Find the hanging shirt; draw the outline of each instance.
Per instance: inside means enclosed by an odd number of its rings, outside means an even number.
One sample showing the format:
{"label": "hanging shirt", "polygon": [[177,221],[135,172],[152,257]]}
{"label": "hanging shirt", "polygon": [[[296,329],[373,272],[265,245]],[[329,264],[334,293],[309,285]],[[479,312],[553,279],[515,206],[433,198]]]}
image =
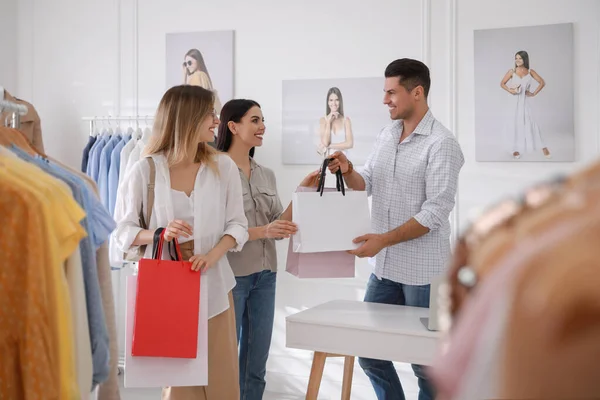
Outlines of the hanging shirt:
{"label": "hanging shirt", "polygon": [[[90,338],[92,347],[93,375],[93,386],[103,382],[108,378],[109,368],[109,341],[99,284],[95,254],[95,248],[90,234],[80,242],[80,248],[82,263]],[[33,163],[50,175],[62,181],[68,185],[73,193],[73,197],[84,210],[92,209],[90,193],[83,193],[87,189],[85,183],[78,177],[54,165],[51,165],[41,158],[33,158],[20,149],[13,146],[11,150],[25,161]],[[88,216],[80,222],[87,233],[92,231]]]}
{"label": "hanging shirt", "polygon": [[110,139],[110,136],[104,135],[97,139],[90,152],[87,169],[87,173],[97,184],[98,180],[100,163],[100,155],[104,147]]}
{"label": "hanging shirt", "polygon": [[[49,234],[45,228],[42,201],[18,180],[3,166],[0,170],[0,210],[3,228],[0,232],[0,248],[3,266],[19,266],[19,268],[5,268],[0,276],[0,349],[2,357],[0,364],[0,398],[13,399],[59,398],[59,373],[56,369],[58,357],[53,350],[58,350],[56,341],[48,340],[54,331],[49,323],[54,322],[39,316],[49,316],[50,306],[44,293],[44,288],[47,282],[45,276],[38,271],[40,258],[49,259],[49,251],[46,242],[39,240]],[[14,235],[20,230],[28,233],[23,235]],[[28,349],[24,356],[20,355],[21,349]],[[22,257],[28,253],[37,257]],[[44,269],[54,267],[45,264]],[[0,157],[0,162],[4,162],[5,157]],[[57,340],[56,336],[51,338]]]}
{"label": "hanging shirt", "polygon": [[111,159],[112,152],[117,144],[122,140],[122,136],[115,134],[111,138],[107,143],[102,150],[100,154],[100,158],[98,176],[98,188],[100,193],[100,197],[103,205],[108,209],[109,205],[109,188],[108,177]]}
{"label": "hanging shirt", "polygon": [[137,163],[141,158],[142,153],[146,143],[143,138],[139,140],[138,141],[135,146],[130,153],[126,167],[126,173],[129,173],[132,169],[135,163]]}
{"label": "hanging shirt", "polygon": [[87,170],[87,166],[89,158],[89,154],[94,144],[96,143],[97,137],[91,135],[88,140],[88,142],[84,148],[83,152],[82,159],[81,171],[85,173]]}
{"label": "hanging shirt", "polygon": [[[19,329],[18,322],[29,316],[33,319],[23,325],[27,330],[16,337],[45,343],[41,352],[34,351],[35,346],[26,349],[15,346],[9,350],[18,352],[12,357],[3,357],[0,368],[5,368],[6,363],[15,357],[20,363],[16,378],[6,381],[12,383],[8,387],[2,386],[0,390],[10,392],[2,398],[22,398],[18,391],[35,391],[41,385],[43,392],[39,395],[32,394],[29,398],[75,398],[79,396],[75,373],[72,337],[73,333],[70,302],[63,266],[67,258],[74,252],[86,232],[79,223],[86,215],[77,204],[65,186],[36,167],[20,160],[2,157],[3,168],[0,168],[1,190],[14,189],[12,199],[16,196],[28,197],[26,213],[18,221],[24,232],[33,234],[13,235],[14,231],[6,230],[22,244],[11,246],[10,241],[0,240],[1,251],[5,260],[15,253],[19,261],[11,264],[19,264],[17,279],[25,278],[26,285],[32,285],[34,276],[44,278],[39,287],[21,287],[17,297],[30,299],[40,292],[46,296],[37,305],[35,301],[26,301],[26,307],[44,307],[36,311],[24,312],[22,308],[18,317],[9,321],[8,325],[1,321],[0,335]],[[10,216],[14,205],[10,203],[0,207],[0,215]],[[56,386],[59,394],[52,396],[47,392]],[[50,360],[51,368],[45,369],[43,360]],[[46,320],[48,327],[42,327],[38,324]],[[6,296],[7,290],[0,290],[0,296]],[[23,382],[23,388],[18,388],[15,382]],[[10,278],[6,271],[2,275],[2,279]],[[52,384],[47,384],[46,377],[51,377]],[[40,215],[40,219],[29,219],[36,215]],[[33,243],[26,242],[27,238],[33,238]],[[2,200],[12,196],[0,196]],[[4,288],[14,286],[3,284]],[[9,295],[9,301],[15,299]]]}
{"label": "hanging shirt", "polygon": [[116,200],[116,193],[118,188],[120,169],[120,158],[122,150],[127,143],[131,140],[131,135],[126,135],[117,143],[115,147],[112,151],[110,158],[110,165],[108,173],[108,208],[110,215],[114,215],[114,208]]}
{"label": "hanging shirt", "polygon": [[131,153],[138,141],[137,137],[137,133],[135,133],[131,140],[127,142],[121,151],[120,157],[119,178],[119,182],[118,180],[119,186],[123,180],[125,174],[127,170],[127,164]]}

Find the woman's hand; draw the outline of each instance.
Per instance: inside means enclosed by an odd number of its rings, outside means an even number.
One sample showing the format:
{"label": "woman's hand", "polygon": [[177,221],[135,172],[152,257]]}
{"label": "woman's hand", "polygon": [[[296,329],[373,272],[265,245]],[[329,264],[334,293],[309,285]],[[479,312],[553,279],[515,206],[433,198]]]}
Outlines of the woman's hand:
{"label": "woman's hand", "polygon": [[337,112],[331,112],[330,114],[326,116],[326,119],[328,123],[330,123],[335,119],[339,117],[339,113]]}
{"label": "woman's hand", "polygon": [[297,232],[297,225],[291,221],[281,220],[276,220],[267,225],[265,231],[265,237],[269,239],[279,239],[288,238]]}
{"label": "woman's hand", "polygon": [[164,234],[164,238],[166,242],[170,242],[175,238],[177,238],[181,236],[185,238],[190,238],[193,234],[193,228],[189,224],[184,221],[180,220],[174,220],[169,223],[165,229]]}
{"label": "woman's hand", "polygon": [[317,187],[319,182],[320,176],[320,171],[318,170],[312,172],[305,177],[301,182],[299,186],[302,187]]}
{"label": "woman's hand", "polygon": [[521,85],[519,85],[513,88],[509,88],[508,90],[510,94],[516,95],[520,93],[521,91]]}
{"label": "woman's hand", "polygon": [[530,92],[528,89],[526,92],[526,96],[529,97],[535,97],[536,95],[537,94]]}
{"label": "woman's hand", "polygon": [[189,261],[193,263],[191,269],[194,271],[201,271],[203,272],[214,266],[219,259],[212,251],[205,255],[198,254],[191,257]]}

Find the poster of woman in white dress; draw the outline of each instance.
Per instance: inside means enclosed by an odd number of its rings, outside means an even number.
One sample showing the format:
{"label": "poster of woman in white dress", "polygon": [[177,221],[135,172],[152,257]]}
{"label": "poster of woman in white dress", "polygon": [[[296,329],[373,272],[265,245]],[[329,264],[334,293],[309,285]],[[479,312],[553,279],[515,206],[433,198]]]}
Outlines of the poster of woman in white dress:
{"label": "poster of woman in white dress", "polygon": [[542,26],[481,30],[475,31],[474,39],[475,53],[475,125],[476,161],[575,161],[573,70],[573,34],[572,23]]}
{"label": "poster of woman in white dress", "polygon": [[[509,122],[509,135],[513,141],[513,158],[518,159],[525,153],[532,153],[542,151],[546,158],[551,158],[549,149],[545,146],[541,136],[540,129],[533,117],[532,117],[528,99],[536,96],[545,86],[545,82],[541,76],[529,66],[529,54],[525,51],[518,51],[515,55],[515,66],[506,73],[501,82],[501,88],[506,91],[514,97],[513,106],[513,116]],[[534,91],[532,87],[537,83],[537,87]]]}
{"label": "poster of woman in white dress", "polygon": [[325,157],[338,151],[343,151],[351,157],[355,166],[363,165],[372,149],[380,130],[390,122],[389,115],[383,103],[383,89],[384,79],[379,77],[372,78],[345,78],[298,80],[283,80],[282,106],[283,112],[282,156],[284,164],[306,165],[319,166]]}

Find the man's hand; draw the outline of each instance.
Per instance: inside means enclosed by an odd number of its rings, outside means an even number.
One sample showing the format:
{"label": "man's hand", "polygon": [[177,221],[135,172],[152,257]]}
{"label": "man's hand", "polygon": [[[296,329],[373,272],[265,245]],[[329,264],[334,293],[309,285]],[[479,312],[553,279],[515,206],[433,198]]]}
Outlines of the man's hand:
{"label": "man's hand", "polygon": [[336,151],[332,156],[331,154],[331,159],[328,164],[328,168],[331,173],[334,174],[340,169],[343,174],[347,173],[349,169],[349,162],[347,158],[344,153],[340,151]]}
{"label": "man's hand", "polygon": [[359,237],[353,240],[353,243],[363,243],[358,249],[349,251],[347,252],[360,258],[369,257],[373,257],[379,253],[382,249],[386,247],[385,241],[382,235],[378,234],[368,234]]}

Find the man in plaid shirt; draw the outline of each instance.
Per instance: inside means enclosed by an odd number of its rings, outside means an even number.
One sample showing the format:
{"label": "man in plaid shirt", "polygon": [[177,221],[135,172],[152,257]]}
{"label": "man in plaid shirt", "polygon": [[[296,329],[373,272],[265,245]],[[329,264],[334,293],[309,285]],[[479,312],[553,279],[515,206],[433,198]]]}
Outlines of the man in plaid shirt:
{"label": "man in plaid shirt", "polygon": [[[385,72],[384,104],[388,106],[392,123],[381,131],[364,167],[359,171],[355,170],[351,161],[341,152],[335,153],[328,167],[333,174],[341,168],[347,186],[355,190],[366,190],[372,198],[372,233],[355,239],[355,243],[363,243],[359,248],[351,252],[359,257],[375,257],[375,269],[369,280],[364,301],[370,302],[423,307],[429,307],[431,278],[443,273],[450,254],[450,214],[454,206],[459,173],[464,163],[462,151],[454,135],[434,118],[427,104],[430,82],[429,68],[420,61],[408,59],[400,59],[390,63]],[[403,400],[405,396],[396,371],[391,361],[359,358],[359,363],[371,381],[378,398],[382,400]],[[419,400],[434,400],[435,394],[422,365],[412,365],[420,387]]]}

